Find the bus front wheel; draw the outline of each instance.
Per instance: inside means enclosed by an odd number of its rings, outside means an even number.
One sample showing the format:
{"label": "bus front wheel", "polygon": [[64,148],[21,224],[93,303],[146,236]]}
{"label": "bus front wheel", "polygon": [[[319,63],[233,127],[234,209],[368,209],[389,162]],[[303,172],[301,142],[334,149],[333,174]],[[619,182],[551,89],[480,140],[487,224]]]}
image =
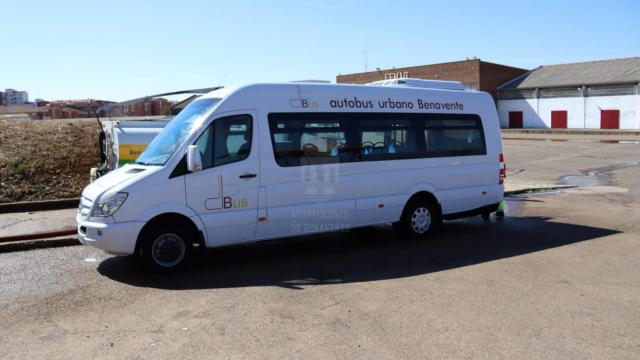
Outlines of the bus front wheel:
{"label": "bus front wheel", "polygon": [[192,252],[193,245],[193,240],[190,233],[181,227],[173,225],[158,225],[147,230],[143,237],[140,249],[140,254],[145,263],[156,269],[164,271],[170,270],[174,270],[182,268],[187,264]]}

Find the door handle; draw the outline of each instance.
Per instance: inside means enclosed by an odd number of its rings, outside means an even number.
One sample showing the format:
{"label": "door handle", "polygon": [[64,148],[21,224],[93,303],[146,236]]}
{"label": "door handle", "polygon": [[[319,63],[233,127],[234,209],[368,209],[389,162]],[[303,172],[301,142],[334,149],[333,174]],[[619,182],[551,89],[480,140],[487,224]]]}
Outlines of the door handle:
{"label": "door handle", "polygon": [[257,177],[257,174],[247,173],[243,174],[238,177],[241,179],[248,179]]}

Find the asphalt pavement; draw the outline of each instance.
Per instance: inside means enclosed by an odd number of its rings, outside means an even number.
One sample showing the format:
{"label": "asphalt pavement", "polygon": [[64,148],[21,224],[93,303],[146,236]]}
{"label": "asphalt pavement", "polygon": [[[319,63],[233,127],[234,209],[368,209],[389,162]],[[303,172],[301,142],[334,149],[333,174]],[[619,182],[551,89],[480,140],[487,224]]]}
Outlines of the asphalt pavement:
{"label": "asphalt pavement", "polygon": [[108,256],[83,245],[0,254],[0,359],[46,358],[50,359],[123,358],[209,358],[402,359],[423,358],[640,359],[640,191],[640,145],[633,143],[610,143],[575,141],[505,140],[505,153],[508,169],[526,169],[507,180],[513,184],[572,184],[580,187],[567,190],[517,196],[509,200],[506,219],[486,222],[479,217],[446,223],[430,240],[414,242],[394,234],[388,226],[210,250],[197,256],[192,266],[179,274],[150,273],[133,258]]}

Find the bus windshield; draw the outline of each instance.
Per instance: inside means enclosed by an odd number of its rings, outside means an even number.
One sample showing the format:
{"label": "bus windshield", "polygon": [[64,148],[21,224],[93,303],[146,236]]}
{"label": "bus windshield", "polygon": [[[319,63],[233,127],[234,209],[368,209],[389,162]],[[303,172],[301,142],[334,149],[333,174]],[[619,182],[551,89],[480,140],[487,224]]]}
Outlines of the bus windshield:
{"label": "bus windshield", "polygon": [[195,100],[186,107],[172,120],[167,125],[153,140],[137,159],[135,163],[143,165],[156,165],[160,166],[164,165],[177,149],[185,140],[191,131],[197,119],[214,107],[221,99],[217,98],[209,98]]}

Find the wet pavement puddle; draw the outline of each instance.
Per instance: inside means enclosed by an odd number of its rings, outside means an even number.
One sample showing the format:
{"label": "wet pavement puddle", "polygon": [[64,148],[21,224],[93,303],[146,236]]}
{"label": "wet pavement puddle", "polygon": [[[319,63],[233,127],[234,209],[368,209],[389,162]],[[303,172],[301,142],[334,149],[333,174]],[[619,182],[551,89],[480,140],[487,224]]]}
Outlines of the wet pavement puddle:
{"label": "wet pavement puddle", "polygon": [[560,181],[568,185],[572,185],[580,187],[605,186],[610,186],[614,183],[609,173],[613,171],[627,168],[637,166],[640,164],[639,162],[625,162],[604,167],[585,170],[581,172],[585,175],[570,175],[561,177]]}

